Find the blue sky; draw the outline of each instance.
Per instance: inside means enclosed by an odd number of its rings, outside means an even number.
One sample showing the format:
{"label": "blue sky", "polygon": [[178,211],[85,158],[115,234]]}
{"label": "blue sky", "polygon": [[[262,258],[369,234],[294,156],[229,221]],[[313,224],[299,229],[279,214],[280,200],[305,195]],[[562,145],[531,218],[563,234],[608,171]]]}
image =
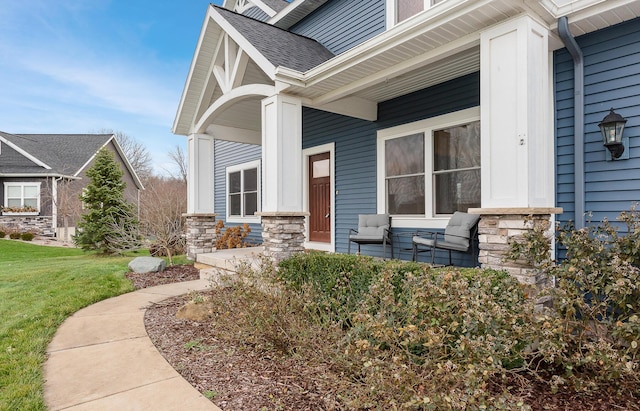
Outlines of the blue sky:
{"label": "blue sky", "polygon": [[171,128],[209,2],[221,5],[221,0],[3,0],[0,11],[0,130],[10,133],[87,133],[110,129],[123,132],[143,144],[153,156],[155,170],[159,172],[172,166],[166,154],[175,144],[186,145],[185,137],[172,135]]}

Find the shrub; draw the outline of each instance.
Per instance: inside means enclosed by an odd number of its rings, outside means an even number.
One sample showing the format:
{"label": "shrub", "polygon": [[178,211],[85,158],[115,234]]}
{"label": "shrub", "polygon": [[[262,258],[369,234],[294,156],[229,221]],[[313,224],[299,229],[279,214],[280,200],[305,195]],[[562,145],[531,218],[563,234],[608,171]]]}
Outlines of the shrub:
{"label": "shrub", "polygon": [[9,235],[10,238],[13,239],[20,239],[21,235],[21,233],[17,232],[11,232]]}
{"label": "shrub", "polygon": [[638,212],[633,208],[628,212],[621,213],[619,220],[626,224],[626,234],[622,234],[608,221],[577,230],[571,224],[558,229],[558,242],[566,251],[566,258],[559,262],[539,257],[538,245],[544,242],[544,233],[540,230],[533,230],[520,241],[511,245],[510,259],[524,258],[533,262],[548,278],[555,278],[556,287],[548,289],[545,293],[551,296],[554,307],[538,319],[540,338],[535,355],[544,365],[545,369],[554,371],[552,376],[556,384],[570,383],[582,390],[611,388],[620,389],[640,382],[640,271],[638,267],[640,260],[639,244],[640,226]]}
{"label": "shrub", "polygon": [[223,234],[224,223],[223,220],[219,220],[216,224],[216,241],[215,245],[216,249],[224,249],[243,248],[248,246],[245,239],[251,231],[250,226],[246,223],[241,226],[227,227]]}
{"label": "shrub", "polygon": [[0,238],[4,238],[6,236],[6,232],[2,231],[0,231]]}
{"label": "shrub", "polygon": [[21,234],[20,237],[23,241],[32,241],[35,236],[33,233],[29,232],[25,232]]}

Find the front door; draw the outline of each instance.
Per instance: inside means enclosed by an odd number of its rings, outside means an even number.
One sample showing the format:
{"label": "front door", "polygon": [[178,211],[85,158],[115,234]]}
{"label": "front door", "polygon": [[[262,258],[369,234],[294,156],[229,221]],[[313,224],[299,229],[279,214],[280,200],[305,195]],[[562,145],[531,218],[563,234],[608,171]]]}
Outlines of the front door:
{"label": "front door", "polygon": [[330,152],[323,153],[309,156],[309,168],[308,172],[309,178],[309,241],[316,242],[331,242],[331,216],[330,203],[331,199]]}

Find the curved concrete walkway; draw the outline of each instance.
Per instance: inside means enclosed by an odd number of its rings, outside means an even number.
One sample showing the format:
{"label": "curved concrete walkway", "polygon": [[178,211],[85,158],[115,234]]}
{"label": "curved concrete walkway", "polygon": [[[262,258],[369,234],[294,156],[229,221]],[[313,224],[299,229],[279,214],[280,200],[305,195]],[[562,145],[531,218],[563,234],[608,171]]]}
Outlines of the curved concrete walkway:
{"label": "curved concrete walkway", "polygon": [[67,319],[58,330],[47,350],[48,358],[44,367],[45,386],[44,395],[49,410],[174,410],[209,411],[220,410],[181,377],[166,361],[151,342],[144,326],[144,311],[149,305],[173,296],[182,295],[194,290],[206,289],[211,283],[206,280],[196,280],[143,289],[99,302],[79,311]]}

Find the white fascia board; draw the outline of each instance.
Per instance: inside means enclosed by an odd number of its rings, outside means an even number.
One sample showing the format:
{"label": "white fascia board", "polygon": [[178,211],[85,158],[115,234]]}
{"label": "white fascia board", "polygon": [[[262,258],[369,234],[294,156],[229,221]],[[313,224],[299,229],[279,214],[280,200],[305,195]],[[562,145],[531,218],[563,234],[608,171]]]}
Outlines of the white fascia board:
{"label": "white fascia board", "polygon": [[269,24],[274,25],[279,21],[306,2],[308,0],[293,0],[288,5],[269,20],[268,21]]}
{"label": "white fascia board", "polygon": [[252,2],[266,14],[271,18],[277,14],[277,12],[260,0],[251,0]]}
{"label": "white fascia board", "polygon": [[4,142],[7,145],[12,148],[31,161],[40,166],[48,170],[49,170],[53,169],[45,163],[16,145],[0,135],[0,141]]}
{"label": "white fascia board", "polygon": [[307,87],[333,76],[342,71],[354,66],[395,47],[409,39],[420,35],[446,23],[454,20],[494,1],[494,0],[449,0],[402,23],[319,65],[304,73],[296,72],[292,70],[282,71],[280,67],[277,72],[279,80],[286,82],[292,81],[296,85],[303,84]]}
{"label": "white fascia board", "polygon": [[218,24],[220,28],[230,36],[238,45],[258,66],[271,80],[275,80],[275,66],[263,55],[239,32],[218,13],[214,7],[210,7],[209,12],[209,16]]}
{"label": "white fascia board", "polygon": [[[574,23],[594,17],[599,16],[608,11],[616,9],[632,3],[636,3],[638,0],[577,0],[572,3],[559,8],[554,12],[547,10],[555,17],[555,21],[550,27],[550,29],[557,30],[557,19],[563,16],[567,16],[570,24]],[[629,18],[621,17],[622,20],[625,20]],[[553,0],[549,0],[542,3],[547,3]]]}
{"label": "white fascia board", "polygon": [[0,173],[0,177],[21,178],[35,178],[33,177],[42,178],[49,178],[53,177],[58,178],[64,178],[72,180],[79,180],[82,178],[75,176],[67,175],[56,173]]}
{"label": "white fascia board", "polygon": [[613,3],[617,1],[610,0],[541,0],[540,3],[556,20],[560,17],[569,15],[580,11],[597,4],[602,3]]}
{"label": "white fascia board", "polygon": [[[208,28],[210,17],[209,17],[212,6],[208,5],[208,11],[203,22],[202,27],[196,48],[191,63],[188,75],[187,76],[178,108],[176,114],[172,128],[172,133],[177,134],[181,134],[178,129],[180,121],[183,115],[184,105],[189,93],[189,84],[192,82],[194,73],[197,65],[197,61],[201,51],[205,45],[206,33]],[[187,132],[183,132],[185,136]]]}

